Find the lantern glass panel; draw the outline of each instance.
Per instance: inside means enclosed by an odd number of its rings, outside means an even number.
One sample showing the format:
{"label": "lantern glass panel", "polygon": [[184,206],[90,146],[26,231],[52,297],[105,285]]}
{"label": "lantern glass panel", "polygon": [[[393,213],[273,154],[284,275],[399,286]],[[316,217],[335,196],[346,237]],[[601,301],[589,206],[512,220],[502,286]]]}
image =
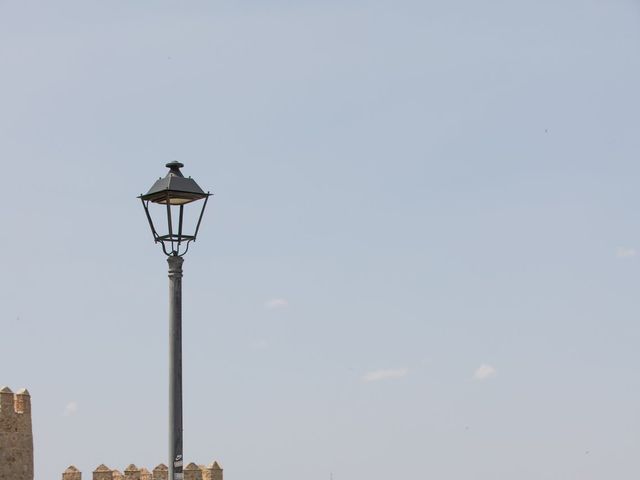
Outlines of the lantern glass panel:
{"label": "lantern glass panel", "polygon": [[184,205],[192,202],[195,200],[191,199],[179,198],[171,197],[168,202],[172,205]]}

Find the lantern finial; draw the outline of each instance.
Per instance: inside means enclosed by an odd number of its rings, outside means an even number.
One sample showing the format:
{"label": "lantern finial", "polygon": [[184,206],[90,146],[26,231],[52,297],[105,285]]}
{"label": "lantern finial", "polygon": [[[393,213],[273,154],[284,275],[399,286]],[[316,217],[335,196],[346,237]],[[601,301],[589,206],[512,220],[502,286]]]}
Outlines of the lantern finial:
{"label": "lantern finial", "polygon": [[168,162],[165,166],[170,169],[169,175],[173,174],[174,175],[181,177],[183,177],[183,175],[179,169],[184,167],[184,164],[180,162],[176,161]]}

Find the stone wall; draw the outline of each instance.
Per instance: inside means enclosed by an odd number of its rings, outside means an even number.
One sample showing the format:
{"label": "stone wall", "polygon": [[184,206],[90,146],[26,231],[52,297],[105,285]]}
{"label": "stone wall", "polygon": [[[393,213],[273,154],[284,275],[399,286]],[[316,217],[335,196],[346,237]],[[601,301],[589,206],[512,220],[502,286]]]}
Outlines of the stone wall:
{"label": "stone wall", "polygon": [[[168,480],[168,469],[166,465],[160,464],[151,471],[144,468],[139,468],[131,464],[123,472],[101,465],[94,470],[92,476],[92,480]],[[184,468],[184,480],[223,480],[223,470],[217,462],[214,462],[207,466],[191,463]],[[70,466],[62,475],[62,480],[82,480],[82,473],[74,466]]]}
{"label": "stone wall", "polygon": [[[23,389],[14,394],[9,387],[0,388],[0,480],[34,480],[34,465],[32,423],[31,414],[31,399],[28,391]],[[150,471],[144,468],[139,468],[132,464],[127,467],[123,472],[101,465],[93,471],[92,480],[168,480],[168,468],[162,464]],[[184,480],[223,480],[223,470],[216,461],[207,466],[191,463],[184,468]],[[62,480],[82,480],[82,474],[75,466],[70,466],[62,475]]]}
{"label": "stone wall", "polygon": [[0,390],[0,480],[33,480],[34,476],[33,443],[31,412],[31,399],[28,391],[23,389],[14,394],[10,388],[5,387]]}

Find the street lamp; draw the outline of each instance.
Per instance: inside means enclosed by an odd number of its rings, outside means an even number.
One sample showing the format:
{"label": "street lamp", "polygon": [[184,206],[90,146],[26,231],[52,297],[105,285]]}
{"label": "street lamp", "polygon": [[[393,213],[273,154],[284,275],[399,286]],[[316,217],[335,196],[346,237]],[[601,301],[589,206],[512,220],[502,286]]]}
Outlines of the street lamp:
{"label": "street lamp", "polygon": [[[169,315],[170,331],[169,352],[170,356],[169,369],[169,480],[183,480],[183,434],[182,411],[182,273],[183,256],[187,253],[190,243],[195,241],[210,193],[205,193],[192,178],[185,178],[180,170],[184,165],[176,161],[165,164],[169,171],[166,176],[156,181],[147,193],[140,196],[155,242],[161,244],[169,265]],[[187,208],[191,212],[191,204],[204,200],[197,216],[197,222],[188,222]],[[162,217],[162,229],[159,228]]]}

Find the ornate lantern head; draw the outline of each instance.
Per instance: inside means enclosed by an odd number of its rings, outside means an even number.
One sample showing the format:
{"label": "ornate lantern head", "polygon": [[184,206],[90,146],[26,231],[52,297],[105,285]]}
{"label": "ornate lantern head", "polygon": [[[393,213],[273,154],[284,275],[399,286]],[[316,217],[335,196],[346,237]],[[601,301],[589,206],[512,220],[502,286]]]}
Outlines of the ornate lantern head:
{"label": "ornate lantern head", "polygon": [[[156,181],[147,193],[139,196],[142,202],[155,242],[161,244],[164,252],[168,256],[183,256],[187,251],[191,242],[195,241],[210,193],[205,193],[191,177],[185,178],[180,170],[184,165],[176,161],[165,164],[169,171],[166,176]],[[187,208],[190,212],[196,209],[197,221],[188,221],[186,212]],[[164,219],[161,231],[156,224],[161,223],[159,219],[154,222],[154,218],[159,218],[157,215],[166,216],[166,230],[164,226]],[[198,215],[197,209],[188,205],[204,199]]]}

